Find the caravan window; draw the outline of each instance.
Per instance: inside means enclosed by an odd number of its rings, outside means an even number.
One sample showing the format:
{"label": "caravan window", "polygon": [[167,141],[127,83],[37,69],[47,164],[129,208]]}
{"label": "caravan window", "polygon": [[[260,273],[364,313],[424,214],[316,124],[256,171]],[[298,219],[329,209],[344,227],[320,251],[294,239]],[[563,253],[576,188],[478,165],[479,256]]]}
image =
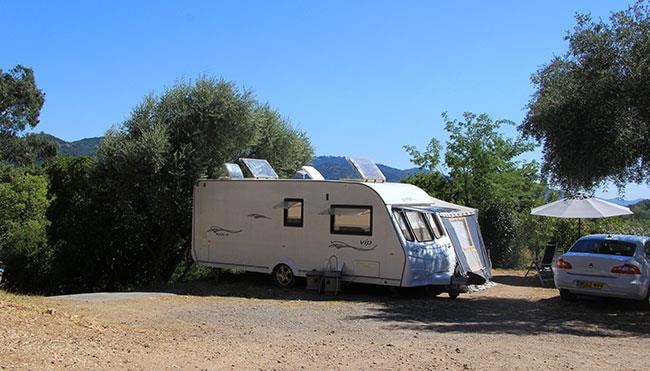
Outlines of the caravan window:
{"label": "caravan window", "polygon": [[336,205],[332,205],[331,209],[330,226],[330,232],[333,234],[371,235],[372,235],[372,206],[358,206]]}
{"label": "caravan window", "polygon": [[428,227],[424,214],[416,211],[407,210],[405,213],[409,223],[418,241],[423,242],[430,241],[434,240],[432,234]]}
{"label": "caravan window", "polygon": [[408,226],[404,216],[403,212],[399,210],[395,210],[394,209],[393,214],[404,237],[407,241],[413,241],[414,239],[413,235]]}
{"label": "caravan window", "polygon": [[443,236],[442,232],[442,229],[439,224],[437,219],[434,215],[430,213],[425,213],[427,220],[435,238],[438,239]]}
{"label": "caravan window", "polygon": [[303,215],[304,217],[303,208],[303,199],[284,199],[284,226],[295,227],[303,227]]}

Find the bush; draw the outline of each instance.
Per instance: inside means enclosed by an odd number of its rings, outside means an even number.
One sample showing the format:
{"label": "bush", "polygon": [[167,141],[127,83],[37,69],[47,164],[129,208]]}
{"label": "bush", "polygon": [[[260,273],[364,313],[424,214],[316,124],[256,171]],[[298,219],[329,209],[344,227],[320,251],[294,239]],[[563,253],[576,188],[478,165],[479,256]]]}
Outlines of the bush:
{"label": "bush", "polygon": [[505,268],[512,268],[518,264],[517,258],[514,254],[515,222],[516,219],[513,211],[507,205],[500,203],[494,203],[479,213],[479,222],[481,226],[481,230],[485,245],[489,252],[492,263],[494,267]]}
{"label": "bush", "polygon": [[49,203],[47,195],[47,180],[45,176],[41,175],[34,169],[16,168],[0,165],[0,260],[5,268],[3,279],[5,288],[13,291],[34,292],[43,292],[48,291],[49,275],[49,262],[51,258],[47,245],[46,229],[49,223],[45,215],[45,211]]}

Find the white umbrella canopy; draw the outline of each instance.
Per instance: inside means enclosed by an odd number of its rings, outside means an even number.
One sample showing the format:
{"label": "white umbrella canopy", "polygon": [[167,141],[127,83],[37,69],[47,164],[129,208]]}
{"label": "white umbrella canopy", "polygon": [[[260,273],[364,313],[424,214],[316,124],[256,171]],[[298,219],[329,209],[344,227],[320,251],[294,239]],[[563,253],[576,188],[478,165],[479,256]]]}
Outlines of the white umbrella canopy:
{"label": "white umbrella canopy", "polygon": [[531,215],[545,216],[563,218],[578,218],[578,238],[581,234],[581,222],[582,218],[592,219],[634,214],[629,208],[596,198],[576,197],[578,198],[566,198],[531,209]]}
{"label": "white umbrella canopy", "polygon": [[537,207],[532,209],[531,214],[534,215],[555,217],[562,218],[584,218],[591,219],[607,217],[634,214],[630,209],[607,201],[596,198],[567,198]]}

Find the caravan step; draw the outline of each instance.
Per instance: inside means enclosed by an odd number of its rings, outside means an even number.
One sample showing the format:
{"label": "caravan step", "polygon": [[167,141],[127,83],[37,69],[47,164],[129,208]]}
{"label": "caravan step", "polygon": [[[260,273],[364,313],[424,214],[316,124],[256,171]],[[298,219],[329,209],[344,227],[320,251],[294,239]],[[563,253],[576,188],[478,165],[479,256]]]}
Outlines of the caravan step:
{"label": "caravan step", "polygon": [[320,293],[332,293],[337,294],[341,289],[341,285],[342,271],[311,271],[306,273],[307,281],[307,290],[314,290]]}

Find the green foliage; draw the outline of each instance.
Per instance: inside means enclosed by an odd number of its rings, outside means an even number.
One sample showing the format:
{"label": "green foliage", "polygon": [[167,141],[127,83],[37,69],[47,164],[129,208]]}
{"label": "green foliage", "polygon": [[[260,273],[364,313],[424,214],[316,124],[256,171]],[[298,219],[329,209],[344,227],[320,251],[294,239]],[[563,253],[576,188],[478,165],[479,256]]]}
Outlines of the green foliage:
{"label": "green foliage", "polygon": [[626,234],[650,236],[650,220],[641,220],[624,217],[613,217],[611,218],[605,218],[587,221],[583,221],[583,230],[585,234]]}
{"label": "green foliage", "polygon": [[47,276],[50,256],[47,246],[46,229],[49,223],[45,215],[45,211],[49,203],[47,196],[47,181],[45,177],[28,169],[11,167],[0,164],[0,260],[6,269],[3,278],[5,287],[11,290],[30,291],[39,291],[50,282]]}
{"label": "green foliage", "polygon": [[48,224],[45,211],[49,203],[47,196],[47,178],[32,164],[46,160],[54,156],[55,150],[51,143],[30,135],[17,137],[24,129],[37,126],[40,110],[44,102],[43,93],[37,88],[32,70],[20,65],[7,72],[0,71],[0,265],[4,265],[5,271],[3,278],[5,287],[11,290],[32,291],[42,290],[50,282],[47,277],[49,267],[50,255],[47,245],[46,229]]}
{"label": "green foliage", "polygon": [[[533,240],[542,240],[544,237],[527,232],[530,209],[542,203],[547,190],[545,185],[539,181],[538,168],[536,162],[520,162],[517,157],[533,149],[533,144],[521,138],[513,139],[505,138],[499,131],[503,125],[513,125],[511,121],[503,120],[495,121],[485,114],[464,113],[463,120],[452,120],[446,114],[442,115],[449,136],[444,157],[449,176],[444,175],[439,172],[421,173],[410,177],[405,181],[418,186],[433,196],[479,209],[479,220],[484,236],[484,241],[491,254],[493,264],[498,267],[511,267],[523,264],[523,260],[534,252],[538,243]],[[411,146],[404,146],[415,164],[433,169],[439,156],[439,146],[434,138],[424,154]]]}
{"label": "green foliage", "polygon": [[494,200],[499,200],[499,204],[509,205],[519,211],[525,210],[544,189],[537,185],[537,165],[533,162],[520,164],[517,160],[518,156],[535,148],[532,144],[520,138],[513,140],[504,137],[498,130],[502,125],[513,125],[512,121],[502,120],[493,121],[487,114],[478,115],[466,112],[462,121],[449,119],[447,115],[443,114],[446,129],[450,134],[444,161],[449,169],[449,175],[453,180],[451,184],[454,201],[481,209],[490,207]]}
{"label": "green foliage", "polygon": [[1,147],[0,150],[0,159],[17,166],[28,166],[32,164],[36,164],[45,162],[55,157],[57,152],[56,143],[42,136],[28,134],[22,137],[7,137],[0,140]]}
{"label": "green foliage", "polygon": [[626,10],[612,14],[609,23],[593,20],[587,15],[576,15],[577,26],[567,37],[570,49],[565,56],[556,57],[531,76],[537,89],[528,106],[528,113],[520,129],[523,133],[544,142],[544,173],[549,175],[551,180],[566,190],[591,190],[609,179],[621,186],[628,182],[650,182],[650,74],[648,70],[650,63],[650,6],[647,1],[639,1]]}
{"label": "green foliage", "polygon": [[49,181],[49,193],[52,199],[46,214],[51,223],[47,231],[52,256],[51,263],[51,280],[56,283],[56,292],[62,293],[82,290],[92,291],[111,287],[114,264],[114,251],[109,250],[106,243],[111,237],[111,229],[106,223],[100,201],[96,196],[94,172],[96,163],[91,159],[84,157],[74,158],[65,156],[57,159],[48,164],[46,171]]}
{"label": "green foliage", "polygon": [[47,213],[54,222],[49,230],[50,242],[54,250],[53,265],[60,287],[65,290],[90,290],[168,281],[181,263],[188,260],[191,237],[191,214],[193,186],[198,178],[220,176],[223,162],[231,162],[242,156],[266,157],[282,176],[292,174],[301,166],[310,162],[313,151],[305,134],[294,129],[273,110],[258,103],[249,91],[240,91],[231,83],[219,80],[200,79],[191,84],[179,83],[159,97],[147,96],[122,125],[109,131],[99,146],[97,160],[60,158],[48,167],[53,203]]}
{"label": "green foliage", "polygon": [[19,166],[27,166],[35,162],[41,162],[55,156],[56,148],[53,143],[40,137],[29,135],[22,137],[17,136],[28,127],[34,128],[38,123],[39,112],[44,102],[44,94],[37,88],[32,69],[18,65],[7,73],[0,70],[0,160]]}
{"label": "green foliage", "polygon": [[[579,238],[578,229],[580,221],[575,219],[550,218],[548,217],[536,217],[551,226],[552,230],[552,234],[550,236],[549,241],[553,241],[557,243],[558,248],[567,251],[578,238]],[[583,223],[581,234],[588,230],[584,227],[586,227]]]}
{"label": "green foliage", "polygon": [[[198,178],[219,176],[224,162],[231,162],[242,156],[267,158],[281,175],[291,175],[302,165],[310,163],[313,151],[306,134],[295,129],[267,105],[260,105],[248,91],[240,91],[231,83],[219,80],[200,79],[192,84],[178,84],[159,97],[147,96],[120,127],[108,131],[98,150],[97,159],[60,157],[45,164],[47,179],[36,167],[20,168],[0,163],[0,262],[6,267],[5,277],[6,287],[13,290],[54,293],[111,289],[166,281],[188,261],[191,235],[191,207],[193,187]],[[30,135],[5,142],[2,148],[14,164],[29,164],[50,159],[54,153],[51,140],[44,135]],[[206,273],[195,269],[190,274],[200,275]],[[19,121],[15,133],[25,127]]]}
{"label": "green foliage", "polygon": [[[534,162],[519,162],[518,156],[534,148],[533,144],[520,138],[514,140],[506,138],[499,132],[501,126],[514,124],[506,120],[493,121],[487,114],[478,115],[466,112],[462,121],[450,119],[446,114],[442,116],[450,136],[446,144],[447,149],[444,156],[449,175],[445,176],[437,172],[421,173],[409,178],[407,182],[417,185],[432,194],[450,201],[481,209],[488,208],[496,202],[506,205],[518,212],[523,212],[538,204],[547,188],[538,180],[538,165]],[[419,164],[431,164],[428,160],[439,158],[439,146],[434,138],[424,154],[411,146],[404,146],[412,157],[412,162]]]}
{"label": "green foliage", "polygon": [[645,200],[631,206],[630,208],[633,213],[632,218],[639,220],[644,220],[650,223],[650,200]]}
{"label": "green foliage", "polygon": [[554,234],[555,229],[551,219],[538,217],[523,212],[516,214],[515,225],[515,235],[512,244],[512,252],[514,256],[509,260],[509,266],[518,266],[529,263],[535,257],[540,258],[543,252],[543,248],[548,241],[556,241]]}
{"label": "green foliage", "polygon": [[280,177],[290,177],[299,169],[304,165],[309,164],[313,155],[313,149],[307,136],[304,132],[298,131],[292,128],[289,122],[281,118],[278,112],[272,109],[268,105],[264,105],[255,109],[253,113],[253,120],[256,126],[255,135],[249,150],[242,154],[245,157],[249,157],[265,159],[272,165]]}
{"label": "green foliage", "polygon": [[509,209],[508,205],[500,204],[496,202],[484,209],[479,214],[479,222],[481,227],[481,231],[485,245],[489,252],[492,263],[495,267],[511,267],[519,263],[513,253],[515,249],[513,243],[515,239],[516,229],[516,218],[514,213]]}
{"label": "green foliage", "polygon": [[174,271],[169,280],[170,282],[175,283],[185,281],[193,281],[211,279],[215,279],[215,274],[213,268],[200,265],[196,264],[192,264],[189,268],[185,265],[182,264],[177,266],[176,270]]}
{"label": "green foliage", "polygon": [[27,127],[35,127],[39,121],[40,110],[44,102],[44,94],[37,88],[32,69],[18,65],[8,72],[3,72],[0,68],[0,137],[14,137]]}
{"label": "green foliage", "polygon": [[437,167],[440,162],[440,153],[441,147],[439,142],[436,138],[432,138],[426,148],[425,152],[420,152],[415,146],[409,145],[404,145],[403,147],[407,153],[411,156],[411,162],[413,163],[421,169],[426,169],[432,171]]}
{"label": "green foliage", "polygon": [[98,179],[105,179],[99,198],[107,201],[101,207],[114,233],[106,247],[120,256],[129,257],[120,263],[120,271],[116,278],[121,284],[166,281],[184,256],[190,241],[191,215],[191,194],[194,182],[200,177],[217,175],[221,164],[244,148],[255,131],[250,123],[254,103],[249,92],[240,93],[230,84],[209,80],[200,80],[194,85],[178,85],[157,98],[150,96],[135,109],[120,131],[114,129],[107,134],[98,151]]}

